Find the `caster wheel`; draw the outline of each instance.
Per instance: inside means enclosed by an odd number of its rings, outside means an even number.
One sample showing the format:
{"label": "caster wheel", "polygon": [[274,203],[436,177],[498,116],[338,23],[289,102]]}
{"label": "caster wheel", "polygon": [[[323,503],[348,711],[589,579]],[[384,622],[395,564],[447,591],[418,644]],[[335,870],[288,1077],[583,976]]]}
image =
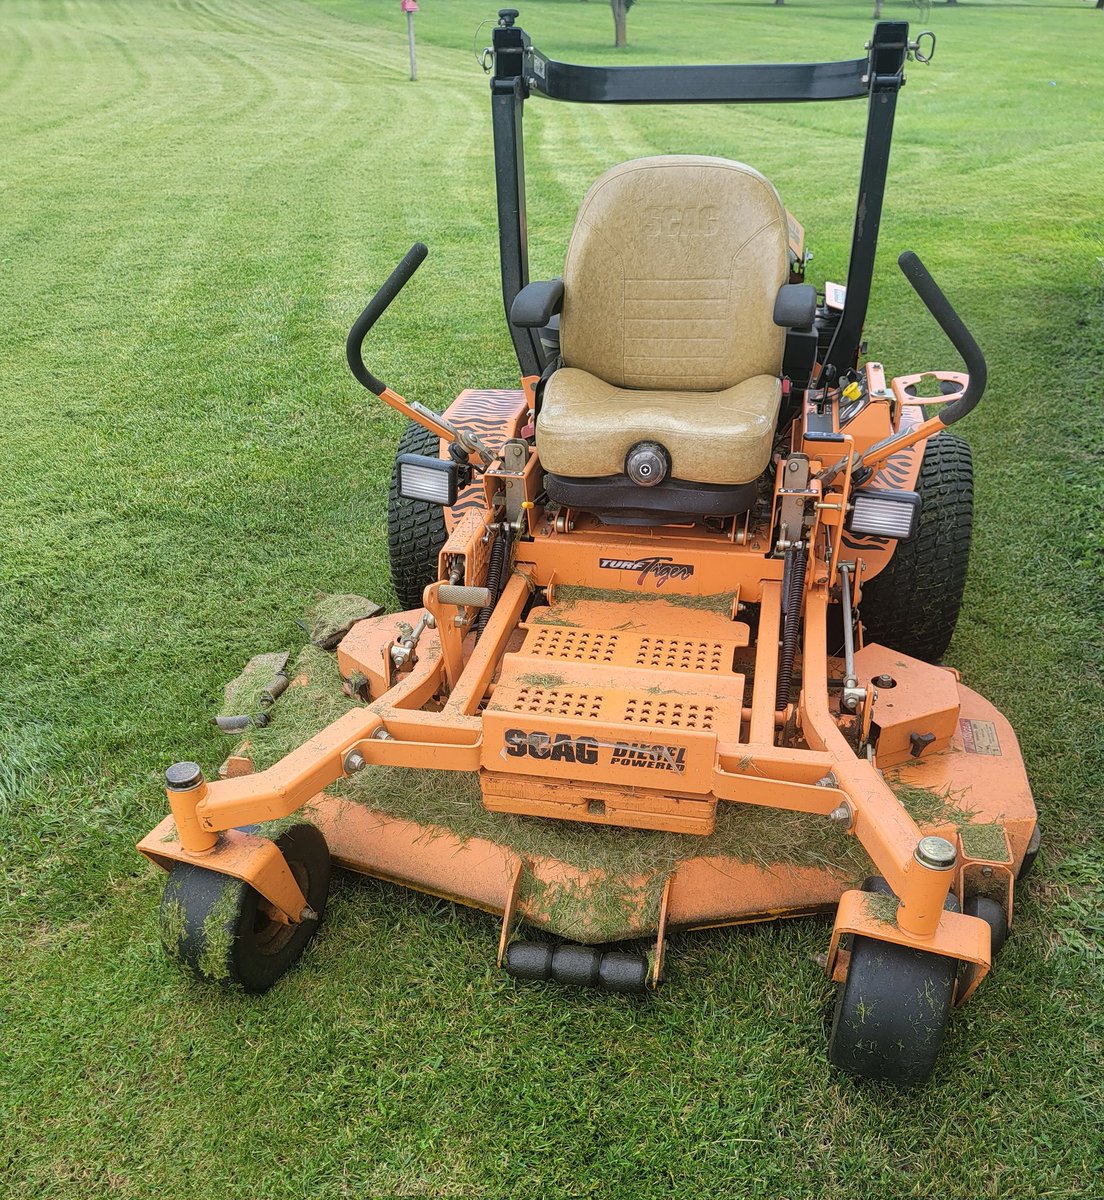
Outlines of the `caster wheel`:
{"label": "caster wheel", "polygon": [[254,993],[266,991],[297,961],[318,929],[328,897],[331,858],[322,834],[311,825],[301,824],[285,830],[275,840],[312,909],[318,914],[318,919],[287,925],[272,918],[262,897],[251,886],[235,878],[186,863],[175,863],[168,876],[160,911],[161,938],[167,954],[201,980]]}
{"label": "caster wheel", "polygon": [[550,943],[519,941],[510,944],[507,948],[504,964],[505,971],[512,977],[520,980],[547,981],[552,978],[552,965],[554,946]]}
{"label": "caster wheel", "polygon": [[[848,975],[839,990],[829,1039],[828,1060],[841,1070],[861,1078],[886,1081],[904,1087],[919,1085],[930,1078],[942,1043],[952,1003],[958,960],[861,936],[852,937]],[[862,885],[864,891],[893,895],[883,878],[873,876]],[[949,895],[946,908],[957,912],[957,900]]]}
{"label": "caster wheel", "polygon": [[1026,851],[1017,875],[1017,881],[1022,881],[1028,877],[1032,871],[1041,845],[1041,828],[1037,821],[1027,845]]}
{"label": "caster wheel", "polygon": [[979,917],[989,923],[991,934],[991,954],[994,958],[1009,937],[1009,927],[1004,908],[998,902],[988,897],[977,896],[967,898],[964,904],[964,912],[968,915]]}

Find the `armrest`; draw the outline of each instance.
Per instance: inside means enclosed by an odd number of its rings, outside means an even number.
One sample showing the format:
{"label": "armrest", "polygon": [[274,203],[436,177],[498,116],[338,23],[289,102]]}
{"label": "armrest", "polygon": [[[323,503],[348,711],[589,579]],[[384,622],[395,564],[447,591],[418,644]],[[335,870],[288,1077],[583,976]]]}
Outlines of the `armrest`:
{"label": "armrest", "polygon": [[553,314],[561,312],[564,292],[564,285],[561,277],[552,280],[531,282],[519,291],[511,305],[510,320],[514,326],[522,328],[539,328],[547,325]]}
{"label": "armrest", "polygon": [[790,329],[807,328],[812,325],[816,312],[817,300],[815,288],[809,284],[783,284],[778,291],[774,308],[773,319],[776,325]]}

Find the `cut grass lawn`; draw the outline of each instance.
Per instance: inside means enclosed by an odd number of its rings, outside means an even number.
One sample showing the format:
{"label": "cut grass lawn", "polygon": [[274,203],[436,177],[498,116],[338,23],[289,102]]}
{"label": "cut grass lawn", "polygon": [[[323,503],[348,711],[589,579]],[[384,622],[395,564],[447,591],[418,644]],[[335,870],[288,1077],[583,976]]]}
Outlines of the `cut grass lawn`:
{"label": "cut grass lawn", "polygon": [[[675,937],[666,988],[647,1002],[515,986],[495,971],[492,919],[370,881],[339,877],[325,929],[300,966],[267,997],[226,996],[188,982],[163,959],[156,928],[161,881],[132,848],[163,813],[160,770],[182,756],[214,767],[229,747],[208,723],[227,681],[253,653],[302,644],[296,620],[318,590],[389,599],[383,524],[388,471],[401,424],[357,388],[342,363],[343,336],[363,301],[416,237],[433,256],[372,338],[370,365],[409,397],[442,406],[462,386],[513,386],[516,377],[498,296],[487,86],[470,52],[495,5],[429,0],[418,17],[420,82],[406,82],[404,22],[393,0],[6,0],[0,9],[0,386],[7,428],[0,442],[0,1127],[0,1192],[11,1197],[482,1195],[1064,1196],[1104,1194],[1102,1081],[1100,472],[1104,359],[1103,152],[1099,82],[1104,16],[1084,6],[935,5],[927,19],[941,39],[934,65],[913,68],[902,100],[868,337],[892,372],[953,364],[953,355],[892,264],[899,249],[916,248],[959,306],[991,359],[990,394],[963,427],[977,461],[977,530],[964,613],[949,658],[1018,728],[1047,834],[1036,877],[1019,893],[1015,934],[975,1000],[953,1018],[937,1079],[918,1095],[861,1086],[828,1070],[823,1051],[831,990],[811,958],[826,945],[825,923],[810,921]],[[811,234],[816,281],[842,274],[860,150],[861,105],[607,110],[532,104],[528,114],[534,276],[557,271],[578,198],[606,165],[640,154],[683,150],[731,155],[764,169]],[[855,57],[869,32],[869,3],[645,0],[629,14],[630,51],[615,55],[607,5],[532,0],[521,18],[547,53],[576,60],[638,62]]]}

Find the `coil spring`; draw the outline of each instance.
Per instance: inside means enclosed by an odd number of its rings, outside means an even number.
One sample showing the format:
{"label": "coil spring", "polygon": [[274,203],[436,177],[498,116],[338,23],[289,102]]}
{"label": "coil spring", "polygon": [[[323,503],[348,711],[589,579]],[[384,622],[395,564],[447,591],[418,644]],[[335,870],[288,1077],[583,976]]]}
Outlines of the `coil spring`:
{"label": "coil spring", "polygon": [[806,555],[803,547],[788,549],[784,568],[782,616],[783,620],[783,635],[777,682],[775,704],[776,711],[783,709],[788,705],[797,646],[800,614],[802,602],[806,569]]}
{"label": "coil spring", "polygon": [[486,583],[490,596],[490,602],[479,612],[474,625],[474,630],[476,641],[481,637],[490,619],[491,615],[501,593],[506,564],[513,531],[507,526],[495,538],[489,554]]}

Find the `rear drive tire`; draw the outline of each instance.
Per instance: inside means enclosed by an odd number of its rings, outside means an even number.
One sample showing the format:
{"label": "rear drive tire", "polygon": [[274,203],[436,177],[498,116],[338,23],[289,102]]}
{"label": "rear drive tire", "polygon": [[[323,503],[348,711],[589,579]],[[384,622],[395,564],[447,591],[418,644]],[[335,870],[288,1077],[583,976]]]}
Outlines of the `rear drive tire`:
{"label": "rear drive tire", "polygon": [[863,588],[860,612],[867,642],[876,642],[923,661],[936,662],[943,657],[952,638],[961,605],[968,567],[973,509],[973,484],[971,452],[967,443],[952,433],[944,432],[931,439],[925,449],[916,488],[923,501],[916,534],[909,541],[899,543],[888,565]]}
{"label": "rear drive tire", "polygon": [[[398,489],[398,467],[393,468],[388,504],[388,545],[393,585],[401,610],[421,609],[423,589],[438,578],[438,555],[448,537],[442,506],[402,497]],[[398,454],[417,454],[435,458],[440,456],[440,443],[437,436],[417,422],[410,422],[399,443]]]}

